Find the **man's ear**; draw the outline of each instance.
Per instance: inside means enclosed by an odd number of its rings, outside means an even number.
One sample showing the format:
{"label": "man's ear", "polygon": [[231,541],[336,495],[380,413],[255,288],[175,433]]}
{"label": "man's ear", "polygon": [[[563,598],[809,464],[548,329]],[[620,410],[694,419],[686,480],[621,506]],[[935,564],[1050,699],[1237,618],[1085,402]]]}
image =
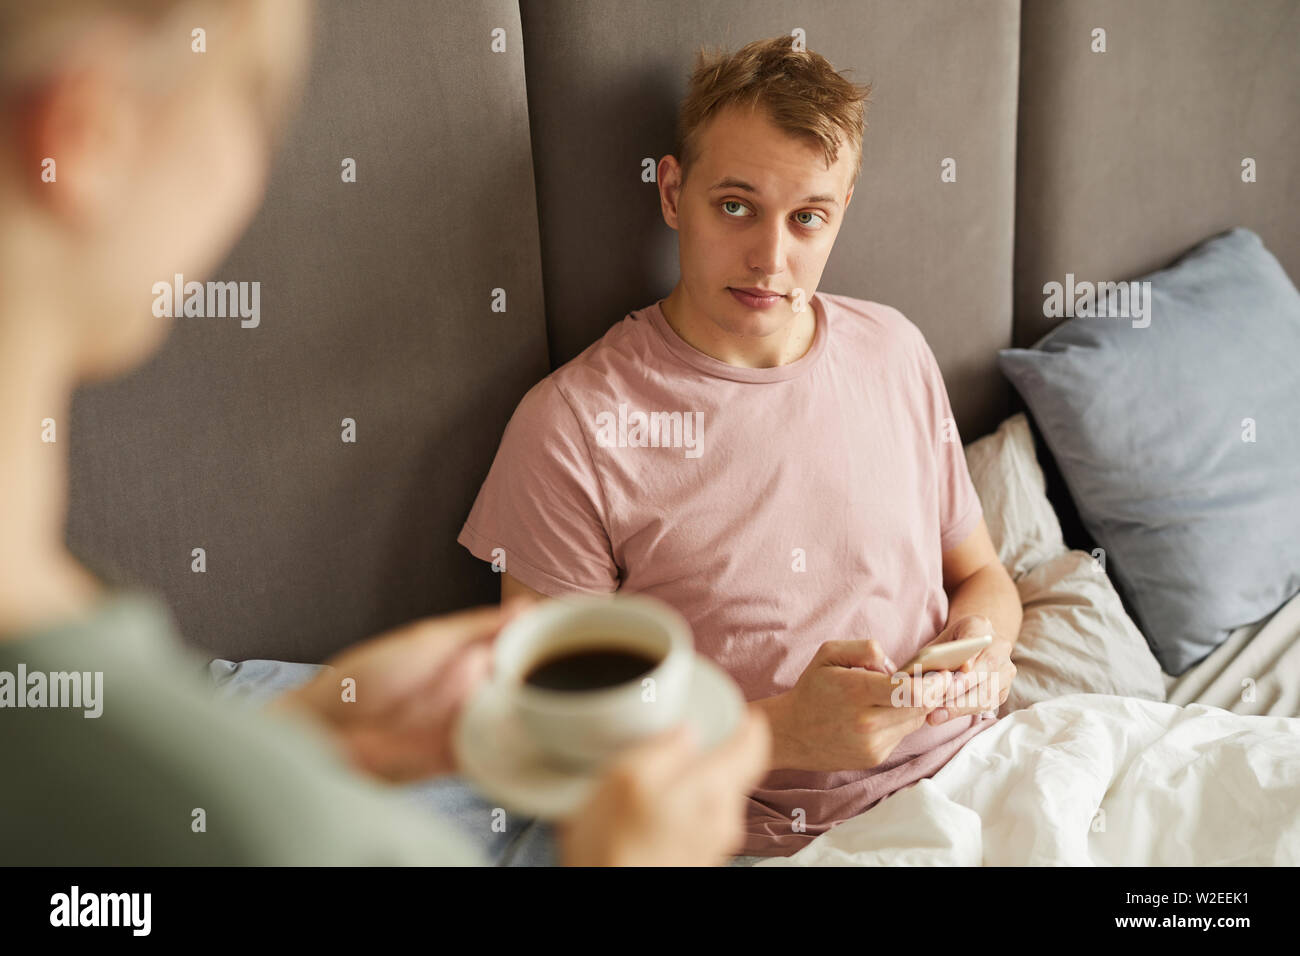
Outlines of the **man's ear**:
{"label": "man's ear", "polygon": [[673,229],[678,229],[678,207],[681,190],[681,168],[676,157],[669,154],[660,160],[657,168],[656,175],[661,201],[661,209],[666,223]]}
{"label": "man's ear", "polygon": [[851,202],[852,197],[854,192],[855,185],[850,185],[850,186],[846,195],[845,204],[845,210],[847,210]]}

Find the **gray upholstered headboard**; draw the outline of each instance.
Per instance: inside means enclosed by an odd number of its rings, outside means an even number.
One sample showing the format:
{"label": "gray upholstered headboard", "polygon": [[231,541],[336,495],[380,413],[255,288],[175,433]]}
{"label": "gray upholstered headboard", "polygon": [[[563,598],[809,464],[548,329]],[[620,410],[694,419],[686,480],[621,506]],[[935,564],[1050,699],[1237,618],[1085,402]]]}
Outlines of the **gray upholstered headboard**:
{"label": "gray upholstered headboard", "polygon": [[[998,347],[1041,334],[1041,282],[1067,272],[1133,276],[1231,224],[1254,227],[1295,277],[1300,260],[1297,220],[1297,3],[1283,0],[1226,5],[1207,0],[1125,2],[892,0],[657,2],[638,0],[391,0],[379,6],[327,0],[319,6],[317,50],[306,101],[278,158],[265,209],[215,279],[261,281],[262,321],[254,330],[229,320],[181,319],[161,356],[127,380],[82,391],[73,411],[70,540],[77,553],[166,594],[188,639],[216,656],[317,661],[346,644],[418,615],[496,599],[496,577],[454,542],[512,410],[527,388],[627,314],[668,293],[676,274],[676,235],[661,221],[655,184],[642,181],[642,161],[670,152],[675,112],[696,49],[803,30],[807,43],[858,82],[873,82],[862,177],[820,288],[895,305],[923,330],[939,360],[965,441],[992,430],[1014,403],[994,364]],[[1093,26],[1109,28],[1105,58],[1087,52]],[[1259,183],[1240,183],[1241,157],[1258,159]],[[940,181],[943,160],[956,162],[956,182]],[[341,163],[356,160],[356,182],[342,182]],[[356,421],[356,442],[343,442],[343,418]],[[204,548],[206,572],[193,572],[193,548]]]}
{"label": "gray upholstered headboard", "polygon": [[[1043,318],[1043,284],[1073,273],[1079,281],[1125,281],[1165,266],[1199,241],[1239,225],[1257,232],[1294,281],[1300,278],[1300,3],[1287,0],[1025,0],[1022,15],[1015,261],[1016,345],[1029,346],[1061,320]],[[1105,52],[1093,52],[1093,30],[1105,30]],[[1256,182],[1243,182],[1244,161],[1254,160]]]}

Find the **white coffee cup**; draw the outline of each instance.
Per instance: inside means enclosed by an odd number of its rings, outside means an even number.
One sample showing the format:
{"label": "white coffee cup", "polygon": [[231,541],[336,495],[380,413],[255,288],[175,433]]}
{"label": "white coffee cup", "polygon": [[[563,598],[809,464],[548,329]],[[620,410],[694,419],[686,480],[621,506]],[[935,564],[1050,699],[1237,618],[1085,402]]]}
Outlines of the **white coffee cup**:
{"label": "white coffee cup", "polygon": [[[684,618],[667,604],[648,596],[618,594],[545,600],[510,623],[495,640],[493,681],[498,692],[507,696],[510,708],[550,762],[569,769],[584,770],[600,765],[629,744],[675,726],[683,716],[693,668],[694,650],[690,628]],[[525,677],[538,665],[563,654],[584,649],[637,651],[659,661],[650,671],[621,684],[592,690],[560,691],[526,684]]]}

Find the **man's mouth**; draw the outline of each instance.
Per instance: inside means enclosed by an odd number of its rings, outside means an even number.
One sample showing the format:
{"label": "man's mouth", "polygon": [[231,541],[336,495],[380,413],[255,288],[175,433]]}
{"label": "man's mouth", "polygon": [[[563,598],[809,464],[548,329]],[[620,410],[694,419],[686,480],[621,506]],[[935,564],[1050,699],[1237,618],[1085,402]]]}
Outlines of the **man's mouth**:
{"label": "man's mouth", "polygon": [[728,287],[730,293],[736,301],[749,308],[758,309],[765,309],[773,307],[777,302],[783,299],[784,295],[773,290],[758,289],[751,287],[746,288]]}

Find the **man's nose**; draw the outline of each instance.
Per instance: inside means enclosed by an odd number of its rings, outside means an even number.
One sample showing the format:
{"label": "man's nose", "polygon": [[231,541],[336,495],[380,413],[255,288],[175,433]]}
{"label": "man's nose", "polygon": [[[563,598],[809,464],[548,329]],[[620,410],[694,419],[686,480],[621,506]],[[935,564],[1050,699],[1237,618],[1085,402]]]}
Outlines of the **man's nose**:
{"label": "man's nose", "polygon": [[783,222],[764,224],[756,228],[753,243],[749,251],[747,265],[751,272],[761,273],[765,276],[775,275],[783,271],[784,246],[786,238]]}

